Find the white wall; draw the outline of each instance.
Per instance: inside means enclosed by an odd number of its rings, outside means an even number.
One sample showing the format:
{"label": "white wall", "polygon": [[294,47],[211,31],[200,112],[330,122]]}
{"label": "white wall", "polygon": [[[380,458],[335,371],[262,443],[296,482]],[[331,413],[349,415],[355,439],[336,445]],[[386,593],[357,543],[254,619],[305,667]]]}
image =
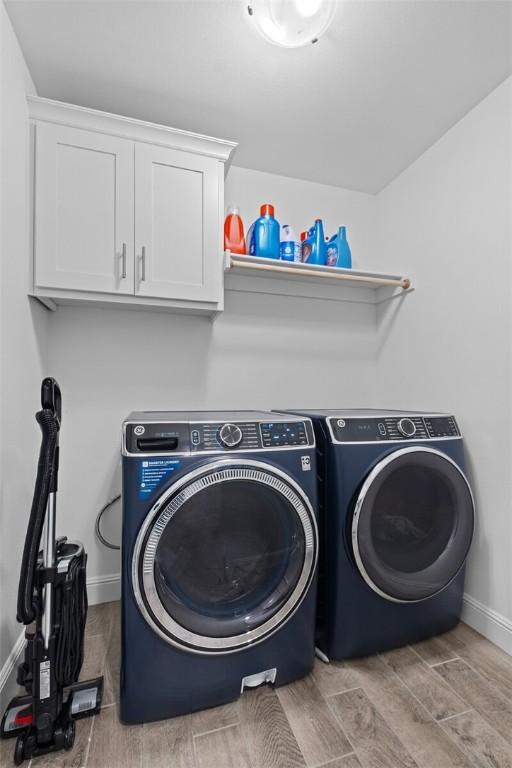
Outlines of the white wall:
{"label": "white wall", "polygon": [[[511,259],[512,251],[512,78],[501,85],[378,196],[378,229],[388,268],[410,270],[418,290],[380,309],[378,371],[378,403],[393,407],[454,411],[466,439],[467,455],[478,508],[478,524],[467,572],[466,591],[471,597],[467,615],[472,622],[512,650],[512,495],[512,387]],[[500,638],[474,600],[506,618]]]}
{"label": "white wall", "polygon": [[226,206],[234,204],[238,205],[247,230],[249,226],[260,214],[260,205],[267,202],[275,205],[275,216],[279,223],[292,225],[297,237],[314,223],[315,218],[323,218],[325,234],[330,236],[335,233],[340,225],[347,225],[347,233],[353,256],[354,267],[363,269],[368,268],[376,268],[373,244],[375,235],[374,226],[376,196],[363,193],[359,193],[336,187],[236,167],[232,167],[228,174],[225,193]]}
{"label": "white wall", "polygon": [[4,664],[21,630],[15,619],[18,576],[25,529],[31,502],[40,432],[33,417],[38,405],[41,379],[44,374],[43,362],[47,325],[47,312],[28,298],[30,250],[29,127],[25,94],[35,90],[4,7],[0,2],[1,60],[1,252],[0,393],[0,438],[1,444],[0,467],[0,574],[1,596],[0,631],[0,670]]}
{"label": "white wall", "polygon": [[[119,572],[119,554],[104,549],[93,537],[93,524],[96,511],[119,487],[120,424],[133,409],[260,408],[351,405],[366,405],[373,394],[375,359],[375,306],[233,292],[226,295],[226,310],[213,322],[204,318],[172,314],[71,307],[61,308],[50,317],[50,353],[48,369],[62,385],[64,406],[61,451],[59,529],[83,541],[89,554],[89,576],[94,581]],[[348,224],[355,253],[364,253],[372,227],[374,197],[296,180],[233,168],[227,179],[226,201],[237,201],[247,222],[258,215],[260,202],[273,202],[282,222],[285,215],[297,229],[317,215],[324,215],[331,229],[338,223]],[[119,509],[115,509],[103,527],[113,540],[119,540]],[[90,595],[93,600],[100,593],[91,586]],[[343,223],[336,218],[339,211],[345,218]],[[102,589],[102,596],[116,592]]]}

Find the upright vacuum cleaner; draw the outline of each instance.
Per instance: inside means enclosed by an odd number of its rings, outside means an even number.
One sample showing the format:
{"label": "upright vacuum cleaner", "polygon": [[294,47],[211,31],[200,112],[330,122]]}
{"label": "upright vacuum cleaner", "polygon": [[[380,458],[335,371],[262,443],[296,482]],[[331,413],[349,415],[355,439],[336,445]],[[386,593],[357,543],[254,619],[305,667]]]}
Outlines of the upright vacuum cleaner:
{"label": "upright vacuum cleaner", "polygon": [[[74,744],[76,719],[92,715],[100,710],[103,688],[103,677],[77,683],[83,662],[85,625],[87,614],[86,567],[87,556],[82,544],[56,537],[56,506],[59,457],[59,434],[61,422],[61,393],[57,382],[50,377],[42,381],[41,394],[42,411],[35,413],[42,435],[35,488],[23,553],[17,601],[17,620],[27,626],[25,656],[17,671],[17,682],[27,693],[12,699],[1,721],[1,738],[17,737],[14,753],[15,765],[35,756],[62,749],[71,749]],[[43,550],[39,551],[44,530]]]}

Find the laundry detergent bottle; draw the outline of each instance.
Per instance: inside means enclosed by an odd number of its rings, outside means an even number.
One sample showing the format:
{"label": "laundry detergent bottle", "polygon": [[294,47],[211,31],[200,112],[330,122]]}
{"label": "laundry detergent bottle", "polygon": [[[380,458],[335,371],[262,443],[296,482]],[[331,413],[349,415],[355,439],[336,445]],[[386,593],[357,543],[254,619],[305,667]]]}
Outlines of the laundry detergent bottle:
{"label": "laundry detergent bottle", "polygon": [[301,260],[303,263],[307,263],[311,254],[312,247],[312,243],[313,227],[307,231],[303,231],[300,233],[301,249]]}
{"label": "laundry detergent bottle", "polygon": [[302,249],[303,261],[311,265],[320,265],[325,266],[326,262],[326,247],[322,219],[316,219],[313,227],[308,232],[308,238],[303,242]]}
{"label": "laundry detergent bottle", "polygon": [[340,226],[338,232],[338,247],[337,262],[336,266],[344,268],[352,268],[352,263],[351,250],[347,238],[345,226]]}
{"label": "laundry detergent bottle", "polygon": [[326,265],[330,267],[336,267],[338,259],[338,232],[327,241],[326,247],[327,248],[326,255]]}
{"label": "laundry detergent bottle", "polygon": [[243,222],[237,206],[230,206],[224,223],[224,250],[228,250],[232,253],[237,254],[247,254],[246,247]]}
{"label": "laundry detergent bottle", "polygon": [[249,249],[249,254],[255,256],[274,259],[279,259],[280,255],[280,225],[274,217],[274,207],[270,204],[263,204],[260,210],[260,217],[254,223],[252,227]]}

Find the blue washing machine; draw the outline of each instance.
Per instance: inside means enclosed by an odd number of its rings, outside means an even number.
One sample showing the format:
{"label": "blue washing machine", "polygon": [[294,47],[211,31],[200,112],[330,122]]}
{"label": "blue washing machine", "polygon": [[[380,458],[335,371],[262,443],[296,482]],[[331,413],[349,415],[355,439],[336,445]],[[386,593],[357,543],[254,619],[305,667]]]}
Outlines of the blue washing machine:
{"label": "blue washing machine", "polygon": [[238,698],[244,689],[263,683],[282,685],[307,674],[313,666],[315,647],[316,576],[317,550],[315,439],[310,419],[268,412],[132,412],[123,425],[122,655],[120,705],[122,721],[129,723],[157,720],[221,704]]}
{"label": "blue washing machine", "polygon": [[417,641],[448,630],[459,621],[462,604],[465,562],[472,541],[475,514],[472,493],[464,471],[463,441],[455,418],[451,415],[369,410],[305,410],[300,414],[312,418],[318,447],[320,545],[317,645],[330,659],[341,659],[370,654]]}

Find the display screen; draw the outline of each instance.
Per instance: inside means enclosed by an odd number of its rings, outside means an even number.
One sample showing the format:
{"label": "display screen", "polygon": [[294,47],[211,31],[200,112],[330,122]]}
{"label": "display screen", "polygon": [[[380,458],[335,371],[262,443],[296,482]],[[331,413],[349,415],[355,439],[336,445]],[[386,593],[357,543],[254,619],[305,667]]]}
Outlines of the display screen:
{"label": "display screen", "polygon": [[454,418],[450,416],[451,417],[431,417],[425,418],[425,423],[430,437],[449,437],[456,436],[459,434],[457,426]]}
{"label": "display screen", "polygon": [[428,421],[432,427],[434,431],[444,431],[449,429],[450,425],[449,419],[443,417],[440,418],[430,418]]}
{"label": "display screen", "polygon": [[353,426],[357,431],[357,432],[370,434],[374,429],[374,421],[364,421],[358,420]]}
{"label": "display screen", "polygon": [[386,431],[384,423],[374,418],[363,419],[365,418],[350,419],[337,418],[330,421],[336,439],[342,442],[362,442],[379,440],[386,436]]}
{"label": "display screen", "polygon": [[290,423],[276,422],[269,422],[260,424],[263,447],[295,445],[307,445],[308,441],[304,422],[294,422]]}

